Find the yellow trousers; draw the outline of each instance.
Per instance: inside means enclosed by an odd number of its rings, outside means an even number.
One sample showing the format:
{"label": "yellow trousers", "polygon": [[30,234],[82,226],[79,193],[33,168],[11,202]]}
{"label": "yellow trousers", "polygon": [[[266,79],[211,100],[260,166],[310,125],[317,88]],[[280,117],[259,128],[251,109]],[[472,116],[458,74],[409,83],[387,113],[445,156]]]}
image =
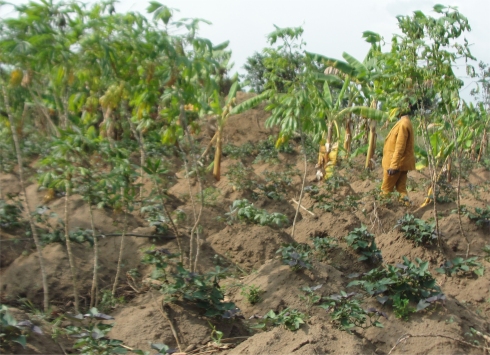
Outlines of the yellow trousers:
{"label": "yellow trousers", "polygon": [[387,170],[383,169],[383,182],[381,188],[381,193],[384,195],[391,193],[396,187],[396,191],[400,194],[400,199],[408,198],[408,194],[406,186],[407,180],[407,171],[401,171],[394,175],[388,175]]}

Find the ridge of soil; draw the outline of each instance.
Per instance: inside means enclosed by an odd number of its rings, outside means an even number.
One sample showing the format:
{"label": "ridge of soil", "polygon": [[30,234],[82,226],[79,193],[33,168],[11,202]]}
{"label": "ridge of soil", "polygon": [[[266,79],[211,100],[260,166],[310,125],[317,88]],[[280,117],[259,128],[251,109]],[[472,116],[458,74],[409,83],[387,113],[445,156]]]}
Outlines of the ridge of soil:
{"label": "ridge of soil", "polygon": [[[365,179],[362,173],[362,156],[338,168],[338,174],[346,181],[330,194],[342,204],[351,196],[357,204],[328,212],[321,210],[310,192],[305,194],[302,205],[314,214],[300,208],[294,238],[290,234],[297,205],[290,199],[299,199],[301,179],[299,175],[293,178],[283,200],[274,200],[264,196],[258,188],[251,191],[240,191],[233,187],[226,173],[237,160],[224,155],[220,182],[206,176],[203,188],[211,188],[217,195],[203,207],[201,223],[203,227],[199,271],[214,269],[217,257],[241,275],[221,281],[226,294],[226,301],[234,301],[245,319],[237,321],[225,320],[211,322],[226,338],[249,337],[235,347],[221,350],[223,354],[293,353],[298,354],[363,354],[368,353],[387,354],[402,335],[444,335],[472,343],[476,340],[483,346],[484,340],[471,333],[470,327],[488,334],[490,330],[490,262],[479,259],[486,268],[484,276],[447,277],[433,271],[447,260],[465,254],[467,246],[461,235],[458,216],[450,212],[456,208],[456,202],[438,204],[439,224],[442,235],[442,246],[414,246],[394,225],[407,212],[425,220],[433,218],[432,205],[416,210],[425,198],[427,178],[422,172],[409,172],[410,198],[414,207],[379,202],[372,193],[381,183],[382,170],[379,166]],[[396,318],[391,307],[382,307],[372,298],[365,299],[363,307],[377,307],[387,313],[388,319],[383,320],[384,328],[355,329],[352,334],[340,331],[331,324],[329,313],[323,309],[307,307],[301,287],[323,285],[317,293],[326,296],[348,289],[349,274],[367,272],[373,266],[357,260],[359,255],[347,247],[344,238],[348,233],[363,224],[375,235],[376,242],[382,253],[384,263],[393,264],[400,263],[403,256],[429,261],[431,271],[447,298],[445,303],[414,314],[406,321]],[[175,349],[177,345],[167,322],[158,309],[163,297],[161,293],[141,287],[139,294],[127,285],[125,273],[132,269],[138,270],[144,280],[152,270],[140,262],[145,250],[154,245],[178,252],[176,240],[160,240],[127,236],[123,258],[123,276],[118,294],[126,297],[126,302],[116,306],[110,313],[116,320],[109,337],[122,340],[129,347],[150,351],[150,343],[164,343]],[[21,229],[0,232],[0,298],[3,304],[19,305],[19,298],[26,298],[39,307],[43,303],[38,260],[33,243],[28,240],[12,241],[25,238]],[[312,270],[294,272],[280,261],[275,251],[284,243],[298,242],[312,245],[311,236],[320,233],[337,239],[339,246],[325,262],[314,260]],[[43,247],[52,303],[59,313],[72,310],[72,288],[65,244],[55,243]],[[224,141],[239,146],[264,140],[276,131],[265,128],[264,123],[269,115],[262,106],[231,117],[225,129]],[[189,236],[193,223],[193,209],[188,196],[198,194],[198,184],[192,178],[190,190],[183,167],[172,161],[168,190],[170,206],[185,212],[187,220],[179,225],[186,258],[189,252]],[[171,304],[172,313],[184,348],[195,349],[211,341],[211,326],[198,310],[184,303]],[[285,213],[290,222],[284,229],[239,222],[227,225],[225,215],[234,200],[246,198],[265,211]],[[411,338],[398,345],[394,353],[427,354],[481,354],[481,350],[444,338]],[[258,332],[247,328],[255,323],[249,317],[266,314],[270,309],[278,312],[289,307],[310,315],[304,325],[295,333],[281,327]],[[490,203],[490,172],[480,168],[469,172],[462,182],[462,205],[469,207],[487,207]],[[113,284],[121,237],[110,237],[100,239],[100,290],[110,289]],[[73,251],[76,260],[82,307],[88,307],[93,265],[93,253],[90,244],[73,244]],[[243,157],[244,164],[252,169],[254,180],[264,184],[264,172],[282,172],[287,164],[291,164],[302,173],[303,161],[297,142],[292,141],[296,154],[278,154],[279,162],[252,163],[252,157]],[[482,248],[489,243],[490,230],[477,226],[466,217],[462,217],[462,226],[470,243],[470,255],[482,255]],[[29,337],[27,350],[17,346],[11,351],[18,354],[35,354],[60,353],[59,347],[48,335]],[[88,208],[79,195],[70,196],[70,228],[91,228]],[[111,210],[94,210],[96,229],[101,233],[116,233],[122,230],[122,217]],[[129,232],[150,235],[155,232],[136,211],[129,218]],[[1,193],[22,194],[15,174],[0,174]],[[36,182],[26,187],[31,209],[43,204],[44,191],[40,191]],[[251,306],[242,293],[243,288],[252,285],[260,288],[262,301]],[[46,205],[61,217],[64,212],[64,199],[57,197]],[[306,186],[317,186],[313,164],[308,163]],[[36,318],[12,306],[12,311],[17,319]],[[204,132],[196,138],[203,147],[209,142],[209,137]],[[146,195],[151,194],[152,186],[149,181],[142,181]],[[238,93],[238,104],[253,94]],[[70,348],[72,341],[62,338],[64,349]],[[49,333],[52,325],[36,320]]]}

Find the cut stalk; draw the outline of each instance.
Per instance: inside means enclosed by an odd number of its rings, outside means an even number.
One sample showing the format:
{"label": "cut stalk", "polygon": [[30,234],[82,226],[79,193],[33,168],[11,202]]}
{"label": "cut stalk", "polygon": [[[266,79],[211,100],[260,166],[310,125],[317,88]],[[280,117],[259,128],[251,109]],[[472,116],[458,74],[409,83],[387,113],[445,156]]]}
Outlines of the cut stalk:
{"label": "cut stalk", "polygon": [[92,231],[93,235],[94,243],[94,262],[93,277],[91,291],[91,295],[90,308],[97,307],[98,303],[98,298],[96,294],[96,291],[98,287],[98,238],[95,231],[95,226],[92,207],[91,203],[89,201],[89,210],[90,214]]}
{"label": "cut stalk", "polygon": [[112,291],[112,295],[114,298],[117,290],[118,282],[121,271],[122,257],[124,249],[124,245],[126,233],[127,225],[127,213],[125,209],[124,213],[123,232],[122,232],[120,248],[119,253],[118,261],[115,278]]}
{"label": "cut stalk", "polygon": [[376,121],[372,120],[369,120],[369,143],[367,155],[366,157],[365,168],[371,170],[375,167],[374,166],[372,159],[373,159],[376,147]]}
{"label": "cut stalk", "polygon": [[69,216],[68,211],[70,191],[70,185],[69,187],[70,182],[68,181],[66,185],[65,202],[65,239],[70,267],[72,277],[72,281],[74,293],[75,305],[75,313],[79,315],[79,302],[77,282],[77,275],[75,262],[71,247],[71,242],[69,236]]}

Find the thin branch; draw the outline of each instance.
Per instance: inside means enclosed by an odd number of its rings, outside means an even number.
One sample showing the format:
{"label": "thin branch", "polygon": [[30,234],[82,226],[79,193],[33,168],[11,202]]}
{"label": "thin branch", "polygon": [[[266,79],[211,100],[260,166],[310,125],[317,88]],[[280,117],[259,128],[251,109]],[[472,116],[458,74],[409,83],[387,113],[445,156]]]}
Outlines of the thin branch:
{"label": "thin branch", "polygon": [[407,334],[398,339],[396,343],[389,352],[388,355],[392,354],[392,353],[398,345],[404,341],[405,341],[410,338],[443,338],[455,341],[468,346],[486,351],[490,350],[490,348],[479,346],[477,346],[468,342],[455,338],[449,336],[436,334],[416,335]]}

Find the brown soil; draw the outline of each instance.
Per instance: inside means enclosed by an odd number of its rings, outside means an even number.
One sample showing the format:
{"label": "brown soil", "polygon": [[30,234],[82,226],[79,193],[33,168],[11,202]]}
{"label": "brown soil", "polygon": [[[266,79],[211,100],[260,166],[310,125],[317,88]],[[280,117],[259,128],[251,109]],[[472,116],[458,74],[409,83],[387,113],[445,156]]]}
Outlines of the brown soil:
{"label": "brown soil", "polygon": [[[479,258],[486,268],[484,277],[468,276],[447,277],[436,273],[434,269],[449,259],[466,254],[467,244],[461,233],[457,215],[450,212],[456,208],[455,202],[438,204],[439,224],[442,235],[441,246],[415,246],[393,227],[406,212],[426,220],[434,217],[432,205],[417,210],[425,198],[427,176],[422,172],[409,173],[410,196],[414,207],[402,206],[395,202],[380,203],[370,192],[380,185],[382,172],[379,167],[365,179],[362,173],[363,157],[355,158],[350,165],[343,164],[338,173],[348,181],[332,193],[341,202],[353,195],[358,203],[343,210],[338,208],[329,213],[320,209],[311,195],[306,193],[302,202],[314,215],[300,209],[294,237],[289,236],[297,205],[290,199],[299,199],[301,178],[295,176],[284,200],[276,201],[261,195],[259,188],[252,191],[237,191],[224,174],[236,160],[224,157],[222,168],[222,179],[218,183],[208,176],[203,179],[203,188],[213,187],[216,193],[203,209],[200,224],[203,228],[199,270],[204,271],[214,268],[216,254],[235,270],[240,270],[241,277],[224,279],[227,300],[235,302],[242,312],[244,320],[211,322],[228,338],[249,337],[233,349],[222,349],[221,353],[244,354],[324,353],[387,354],[402,335],[443,335],[473,343],[486,344],[482,338],[471,334],[470,327],[488,334],[490,330],[490,283],[489,262]],[[322,285],[317,292],[324,296],[348,289],[349,274],[369,271],[373,266],[357,260],[358,255],[346,246],[344,236],[362,224],[366,225],[375,235],[385,263],[400,263],[404,255],[412,260],[419,258],[430,261],[430,269],[447,298],[446,303],[412,315],[408,321],[396,319],[391,307],[382,307],[390,319],[383,320],[384,328],[356,329],[352,335],[334,328],[326,311],[317,307],[308,307],[300,287]],[[123,257],[123,276],[118,294],[126,297],[127,302],[116,306],[110,314],[116,318],[110,337],[122,340],[129,347],[150,350],[150,343],[163,343],[176,347],[168,322],[159,311],[162,294],[142,287],[136,292],[127,285],[125,273],[136,267],[145,279],[151,270],[140,262],[145,249],[154,244],[178,252],[176,240],[156,241],[150,238],[128,237]],[[29,241],[11,242],[17,238],[24,239],[23,230],[2,231],[0,239],[0,289],[2,301],[15,306],[19,297],[26,297],[39,307],[42,303],[39,265],[33,244]],[[326,262],[314,261],[312,270],[293,272],[279,260],[276,252],[282,243],[298,242],[311,244],[310,236],[320,232],[336,238],[340,245]],[[65,245],[57,243],[45,246],[44,251],[52,302],[59,312],[72,310],[72,289]],[[190,189],[182,166],[175,160],[172,165],[168,187],[169,202],[173,210],[178,209],[186,212],[187,220],[179,225],[186,259],[189,251],[189,235],[194,222],[194,212],[189,196],[197,197],[198,183],[192,178]],[[211,327],[200,311],[184,303],[171,304],[172,315],[184,349],[199,348],[211,341]],[[231,117],[225,131],[225,143],[237,145],[266,139],[272,132],[263,126],[268,114],[261,107]],[[268,211],[285,213],[291,223],[282,229],[235,222],[232,226],[225,223],[225,215],[234,200],[243,198]],[[398,344],[394,354],[482,354],[481,350],[441,337],[420,338],[415,337]],[[295,333],[280,327],[264,331],[247,331],[247,327],[258,322],[249,318],[254,315],[263,315],[271,309],[277,312],[289,307],[310,315],[305,324]],[[462,183],[462,204],[472,208],[488,206],[490,199],[489,186],[490,172],[475,168]],[[100,241],[100,290],[111,289],[114,278],[121,237],[106,237]],[[73,250],[76,260],[83,309],[88,305],[93,265],[92,247],[88,244],[74,244]],[[302,174],[303,158],[300,154],[279,154],[280,164],[267,163],[251,164],[251,157],[244,157],[242,162],[253,168],[253,180],[263,183],[264,171],[281,172],[287,163],[295,166]],[[462,217],[462,227],[470,243],[469,254],[483,256],[482,248],[489,243],[490,230],[478,227],[466,217]],[[95,210],[95,226],[100,233],[121,232],[122,216],[109,210]],[[71,196],[69,211],[72,228],[91,228],[88,209],[80,196]],[[60,353],[60,349],[48,335],[29,337],[29,349],[14,348],[15,353],[47,354]],[[0,175],[2,195],[20,193],[16,174]],[[130,231],[150,236],[154,230],[135,212],[129,219]],[[242,287],[252,285],[263,290],[262,301],[252,306],[242,294]],[[44,193],[33,182],[27,189],[31,209],[42,204]],[[64,217],[64,199],[60,196],[47,204],[52,211]],[[306,186],[315,185],[313,164],[308,163]],[[363,306],[380,308],[374,299],[366,298]],[[197,138],[204,147],[209,140],[205,132]],[[151,194],[152,184],[144,180],[145,195]],[[17,319],[28,317],[22,311],[14,310]],[[250,94],[239,93],[238,102],[248,98]],[[64,338],[62,345],[69,348],[73,342]],[[46,333],[51,327],[45,323]]]}

